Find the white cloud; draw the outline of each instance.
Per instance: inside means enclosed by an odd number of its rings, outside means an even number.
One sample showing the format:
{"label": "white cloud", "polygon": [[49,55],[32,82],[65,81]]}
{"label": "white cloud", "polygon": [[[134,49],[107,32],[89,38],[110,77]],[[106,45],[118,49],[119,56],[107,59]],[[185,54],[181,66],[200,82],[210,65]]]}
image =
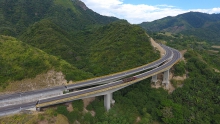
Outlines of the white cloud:
{"label": "white cloud", "polygon": [[210,9],[195,9],[191,11],[202,12],[211,14],[216,13],[220,13],[220,8],[214,8]]}
{"label": "white cloud", "polygon": [[129,22],[133,24],[137,24],[143,22],[151,21],[165,17],[170,16],[176,16],[176,15],[191,11],[203,12],[208,13],[220,13],[220,8],[206,9],[201,9],[185,10],[179,9],[173,6],[167,5],[160,5],[154,6],[143,4],[136,5],[128,4],[124,4],[122,0],[82,0],[89,8],[96,12],[102,14],[100,15],[112,16],[117,17],[121,19],[125,19],[129,21]]}

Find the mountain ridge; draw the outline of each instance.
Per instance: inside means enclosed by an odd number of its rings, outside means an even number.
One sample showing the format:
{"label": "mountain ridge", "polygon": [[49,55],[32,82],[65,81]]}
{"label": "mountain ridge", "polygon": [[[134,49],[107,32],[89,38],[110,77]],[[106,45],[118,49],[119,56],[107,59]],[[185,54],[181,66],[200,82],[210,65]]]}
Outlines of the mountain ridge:
{"label": "mountain ridge", "polygon": [[[189,12],[187,13],[181,14],[174,17],[169,16],[161,19],[150,22],[144,22],[140,24],[139,25],[147,31],[150,32],[163,32],[180,33],[188,35],[194,35],[201,38],[202,39],[214,42],[220,42],[220,38],[218,38],[219,33],[220,35],[220,30],[216,29],[216,25],[219,29],[220,27],[218,24],[220,21],[220,14],[211,14],[196,12]],[[207,32],[208,29],[213,30],[212,33]],[[204,35],[205,33],[209,33],[205,36]],[[208,35],[210,35],[210,37],[205,37]]]}
{"label": "mountain ridge", "polygon": [[113,17],[111,17],[103,16],[95,12],[90,9],[84,9],[87,8],[85,4],[81,1],[77,0],[72,1],[66,0],[65,1],[59,0],[46,0],[42,1],[38,0],[23,0],[25,1],[19,0],[15,1],[11,0],[6,0],[8,1],[0,1],[0,12],[1,10],[2,14],[0,17],[0,34],[4,35],[17,36],[22,34],[24,30],[25,30],[31,25],[43,19],[48,19],[57,25],[62,28],[64,28],[70,32],[73,32],[78,31],[85,28],[89,25],[100,24],[98,25],[106,24],[110,23],[110,22],[118,20],[117,18]]}
{"label": "mountain ridge", "polygon": [[[0,1],[2,3],[11,9],[5,10],[6,8],[1,6],[0,10],[4,13],[8,13],[10,15],[7,19],[4,15],[2,21],[9,24],[5,27],[0,24],[0,30],[5,29],[6,28],[15,32],[11,35],[6,32],[0,32],[3,34],[15,37],[25,45],[30,45],[30,47],[41,50],[49,55],[54,56],[58,59],[66,62],[78,70],[92,75],[99,76],[125,70],[148,63],[155,60],[159,57],[158,53],[151,46],[144,30],[138,26],[131,24],[124,20],[119,20],[114,17],[106,17],[92,11],[82,2],[78,0],[71,1],[51,0],[39,1],[29,0],[31,1],[23,0],[18,0],[13,3],[9,3],[13,0],[8,1]],[[67,80],[74,80],[75,76],[70,72],[64,71]],[[77,79],[85,79],[86,77],[82,74],[81,78],[76,74]],[[45,10],[38,11],[34,10],[39,6]],[[45,69],[38,73],[32,75],[35,76],[40,73],[48,70],[46,67]],[[8,47],[15,51],[17,50],[13,47]],[[16,15],[18,10],[20,11],[19,15]],[[21,76],[21,80],[27,77]],[[22,55],[25,53],[21,52],[18,54]],[[66,4],[71,2],[72,5]],[[2,83],[8,84],[7,81]],[[25,25],[21,25],[26,21]],[[47,4],[42,6],[42,3]],[[23,7],[19,8],[21,4]],[[27,17],[25,19],[21,16]],[[36,59],[32,61],[35,63]],[[34,6],[31,9],[30,6]],[[15,21],[15,24],[11,23]],[[29,68],[31,70],[35,69]]]}

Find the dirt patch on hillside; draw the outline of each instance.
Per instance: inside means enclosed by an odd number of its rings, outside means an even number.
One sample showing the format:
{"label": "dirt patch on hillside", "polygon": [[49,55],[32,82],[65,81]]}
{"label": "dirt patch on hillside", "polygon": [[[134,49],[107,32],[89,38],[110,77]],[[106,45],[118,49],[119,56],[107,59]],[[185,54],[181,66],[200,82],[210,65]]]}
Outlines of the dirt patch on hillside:
{"label": "dirt patch on hillside", "polygon": [[83,99],[84,107],[83,111],[84,113],[88,113],[88,112],[94,117],[96,113],[94,113],[96,112],[92,110],[92,111],[87,110],[86,108],[89,104],[95,100],[95,97],[90,97],[92,98],[87,98]]}
{"label": "dirt patch on hillside", "polygon": [[[169,79],[170,83],[169,82],[168,86],[164,86],[166,85],[162,84],[163,78],[163,73],[161,73],[157,75],[158,79],[159,80],[155,83],[152,83],[151,87],[154,88],[159,89],[157,88],[162,88],[168,91],[168,93],[172,93],[175,89],[175,88],[171,82],[172,79],[178,81],[184,81],[187,77],[185,73],[183,76],[174,76],[173,72],[173,68],[171,68],[170,71],[169,75]],[[179,85],[178,87],[180,87]]]}
{"label": "dirt patch on hillside", "polygon": [[[156,83],[152,83],[151,87],[154,88],[159,89],[157,88],[162,88],[166,90],[168,90],[169,93],[171,93],[175,90],[174,86],[172,86],[171,82],[167,85],[169,86],[164,86],[166,85],[162,84],[163,78],[163,73],[159,73],[161,74],[158,74],[158,81]],[[171,72],[170,71],[169,80],[171,80],[173,76]]]}
{"label": "dirt patch on hillside", "polygon": [[167,87],[166,85],[165,87],[164,83],[163,85],[161,80],[157,80],[159,81],[155,83],[157,84],[153,83],[151,86],[152,88],[156,88],[156,89],[160,88],[164,88],[163,89],[168,91],[168,93],[172,93],[175,89],[175,88],[170,82]]}
{"label": "dirt patch on hillside", "polygon": [[65,78],[64,74],[61,72],[57,72],[53,70],[51,70],[47,72],[48,73],[37,75],[35,78],[31,79],[26,79],[19,81],[10,82],[9,84],[4,91],[6,91],[3,93],[9,93],[22,92],[35,90],[49,87],[54,86],[64,85],[67,84],[67,80]]}
{"label": "dirt patch on hillside", "polygon": [[184,50],[180,51],[180,52],[182,56],[181,61],[182,59],[185,63],[186,61],[184,57],[184,55],[187,51],[188,50]]}
{"label": "dirt patch on hillside", "polygon": [[212,46],[212,48],[220,49],[220,46]]}
{"label": "dirt patch on hillside", "polygon": [[184,81],[187,77],[186,78],[186,74],[182,75],[184,76],[174,76],[172,79],[180,81]]}
{"label": "dirt patch on hillside", "polygon": [[96,112],[92,110],[91,112],[90,110],[91,115],[94,117],[96,113],[94,113]]}
{"label": "dirt patch on hillside", "polygon": [[142,119],[138,116],[136,119],[136,123],[139,123],[141,120]]}
{"label": "dirt patch on hillside", "polygon": [[85,108],[92,102],[95,100],[95,97],[93,97],[89,98],[83,99],[84,107]]}
{"label": "dirt patch on hillside", "polygon": [[171,81],[168,85],[168,89],[167,89],[169,94],[173,92],[175,89],[175,88],[171,83]]}
{"label": "dirt patch on hillside", "polygon": [[214,68],[213,68],[215,72],[220,73],[220,71],[218,69]]}
{"label": "dirt patch on hillside", "polygon": [[172,73],[173,69],[172,71],[173,67],[172,69],[171,67],[169,77],[169,81],[170,81],[167,87],[166,88],[168,91],[168,93],[172,93],[175,89],[176,88],[172,85],[171,80],[172,78],[173,80],[174,74]]}
{"label": "dirt patch on hillside", "polygon": [[71,112],[74,110],[71,102],[67,104],[67,109],[70,113]]}
{"label": "dirt patch on hillside", "polygon": [[69,124],[68,120],[64,115],[58,114],[56,120],[55,124]]}
{"label": "dirt patch on hillside", "polygon": [[39,121],[38,124],[49,124],[47,120],[41,120],[43,121]]}
{"label": "dirt patch on hillside", "polygon": [[215,50],[208,50],[209,52],[214,53],[219,53],[219,51]]}
{"label": "dirt patch on hillside", "polygon": [[160,52],[160,53],[161,58],[164,54],[165,56],[165,50],[157,43],[151,38],[150,39],[151,43],[154,48]]}
{"label": "dirt patch on hillside", "polygon": [[46,119],[39,121],[38,120],[38,124],[69,124],[68,120],[64,115],[58,114],[57,117],[47,117]]}

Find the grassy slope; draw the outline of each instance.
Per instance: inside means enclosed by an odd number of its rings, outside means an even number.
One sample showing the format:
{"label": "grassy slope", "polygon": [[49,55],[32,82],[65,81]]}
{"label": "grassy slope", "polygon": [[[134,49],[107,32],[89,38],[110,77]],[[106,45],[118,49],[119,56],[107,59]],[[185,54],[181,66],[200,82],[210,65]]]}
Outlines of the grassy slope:
{"label": "grassy slope", "polygon": [[58,58],[54,56],[49,55],[44,52],[40,50],[30,46],[20,41],[18,41],[14,38],[6,36],[0,36],[0,65],[1,69],[0,74],[0,81],[1,87],[6,87],[8,82],[17,80],[21,80],[25,78],[30,78],[34,77],[38,74],[40,74],[49,70],[50,69],[54,69],[58,71],[62,71],[66,76],[67,80],[79,80],[91,77],[91,74],[87,73],[76,68],[70,64],[65,61]]}

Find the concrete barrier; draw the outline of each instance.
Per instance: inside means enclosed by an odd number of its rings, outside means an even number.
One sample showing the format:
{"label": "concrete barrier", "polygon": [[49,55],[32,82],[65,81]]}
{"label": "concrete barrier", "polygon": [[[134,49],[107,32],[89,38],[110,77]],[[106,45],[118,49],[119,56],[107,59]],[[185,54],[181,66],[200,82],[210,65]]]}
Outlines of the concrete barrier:
{"label": "concrete barrier", "polygon": [[22,95],[21,93],[20,97],[9,99],[4,99],[0,101],[0,108],[3,107],[14,105],[25,103],[37,101],[40,99],[47,98],[60,95],[63,94],[63,91],[59,90],[55,90],[57,91],[52,91],[48,92],[40,93],[32,95],[28,95],[22,96]]}

